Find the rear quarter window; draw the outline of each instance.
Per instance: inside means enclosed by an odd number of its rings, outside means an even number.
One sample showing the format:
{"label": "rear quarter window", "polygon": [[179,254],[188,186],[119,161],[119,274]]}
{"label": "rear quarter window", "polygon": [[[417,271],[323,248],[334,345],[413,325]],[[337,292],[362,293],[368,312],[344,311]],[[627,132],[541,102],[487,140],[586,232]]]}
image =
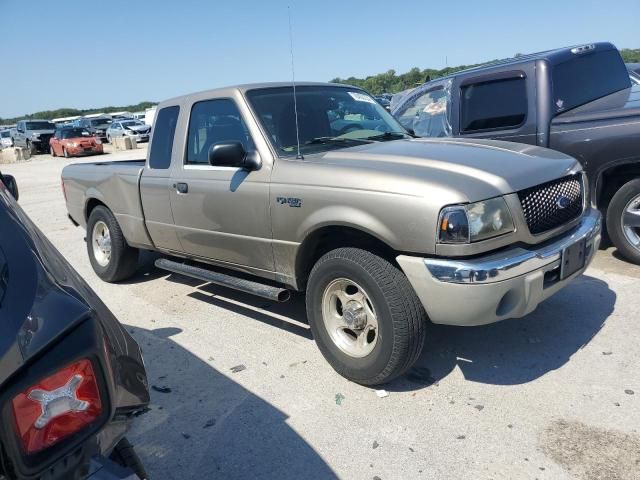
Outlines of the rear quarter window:
{"label": "rear quarter window", "polygon": [[160,109],[155,120],[154,130],[149,157],[149,168],[156,169],[167,169],[170,167],[172,150],[179,110],[179,106],[170,106]]}

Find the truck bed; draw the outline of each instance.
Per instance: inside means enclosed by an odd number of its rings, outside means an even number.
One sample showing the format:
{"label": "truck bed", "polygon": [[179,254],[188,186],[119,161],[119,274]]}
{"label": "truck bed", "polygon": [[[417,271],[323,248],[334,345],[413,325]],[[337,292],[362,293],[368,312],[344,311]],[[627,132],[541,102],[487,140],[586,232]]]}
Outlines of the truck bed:
{"label": "truck bed", "polygon": [[[144,217],[140,200],[139,183],[145,162],[142,158],[134,160],[88,162],[70,164],[64,168],[61,175],[65,193],[68,212],[73,220],[85,228],[91,209],[101,203],[107,206],[115,216],[130,242],[141,246],[150,245],[144,226]],[[129,236],[130,232],[136,232],[133,237]]]}

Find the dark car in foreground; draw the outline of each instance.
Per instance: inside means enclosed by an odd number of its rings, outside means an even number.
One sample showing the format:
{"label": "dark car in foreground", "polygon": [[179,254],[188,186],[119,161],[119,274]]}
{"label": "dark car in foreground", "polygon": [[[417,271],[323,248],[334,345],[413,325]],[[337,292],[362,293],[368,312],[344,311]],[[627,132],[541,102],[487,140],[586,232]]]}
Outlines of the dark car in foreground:
{"label": "dark car in foreground", "polygon": [[0,479],[16,480],[29,479],[131,479],[147,477],[131,446],[124,436],[133,419],[145,410],[150,400],[146,374],[139,346],[103,303],[24,213],[15,200],[17,189],[15,178],[0,175]]}
{"label": "dark car in foreground", "polygon": [[471,139],[497,139],[551,148],[575,157],[582,163],[591,187],[591,200],[606,217],[606,230],[612,242],[627,260],[640,264],[640,85],[632,85],[628,71],[618,50],[611,43],[595,43],[526,55],[463,71],[426,83],[410,92],[404,93],[394,105],[392,113],[404,127],[422,137],[461,137]]}

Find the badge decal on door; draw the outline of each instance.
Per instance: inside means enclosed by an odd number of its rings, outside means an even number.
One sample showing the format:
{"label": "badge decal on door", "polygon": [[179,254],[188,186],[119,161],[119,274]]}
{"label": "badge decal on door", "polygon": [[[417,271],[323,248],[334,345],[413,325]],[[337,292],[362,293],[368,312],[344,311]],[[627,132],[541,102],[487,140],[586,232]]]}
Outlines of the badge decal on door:
{"label": "badge decal on door", "polygon": [[277,197],[276,200],[278,204],[283,205],[289,205],[290,207],[299,208],[302,206],[302,199],[298,198],[288,197]]}

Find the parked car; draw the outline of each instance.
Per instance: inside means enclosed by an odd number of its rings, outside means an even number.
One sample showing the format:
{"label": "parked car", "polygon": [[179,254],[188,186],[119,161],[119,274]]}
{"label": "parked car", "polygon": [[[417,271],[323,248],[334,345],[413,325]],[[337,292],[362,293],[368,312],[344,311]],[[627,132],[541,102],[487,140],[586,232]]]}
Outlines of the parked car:
{"label": "parked car", "polygon": [[62,480],[88,478],[97,480],[146,478],[146,473],[125,434],[135,417],[144,411],[150,400],[146,372],[139,347],[126,330],[16,203],[17,187],[13,177],[0,174],[0,327],[0,478],[8,480],[41,479]]}
{"label": "parked car", "polygon": [[9,129],[5,129],[0,131],[0,148],[4,148],[13,147],[14,145],[13,139],[11,135],[11,131]]}
{"label": "parked car", "polygon": [[86,128],[73,127],[69,128],[65,127],[56,129],[54,135],[50,141],[50,153],[53,157],[58,156],[63,156],[67,158],[75,156],[103,154],[103,146],[100,140],[92,135]]}
{"label": "parked car", "polygon": [[112,122],[111,118],[107,117],[99,117],[97,118],[81,118],[74,121],[73,124],[75,126],[84,128],[101,141],[104,142],[108,141],[106,132]]}
{"label": "parked car", "polygon": [[55,130],[55,124],[45,120],[22,120],[17,122],[16,127],[16,131],[13,138],[15,146],[26,148],[33,154],[38,153],[44,153],[48,152],[49,146],[49,141]]}
{"label": "parked car", "polygon": [[148,142],[151,126],[147,125],[140,121],[131,119],[127,119],[123,120],[114,120],[107,130],[106,134],[109,142],[111,142],[113,138],[117,137],[126,136],[134,138],[139,143]]}
{"label": "parked car", "polygon": [[609,43],[598,43],[523,56],[490,65],[464,71],[427,83],[405,95],[392,112],[403,126],[422,137],[460,137],[472,139],[491,138],[547,147],[572,155],[584,165],[591,188],[590,201],[606,215],[607,234],[622,255],[631,262],[640,263],[640,87],[631,85],[628,72],[618,50]]}
{"label": "parked car", "polygon": [[374,96],[375,100],[388,111],[390,110],[390,99],[389,99],[385,96]]}
{"label": "parked car", "polygon": [[[160,258],[155,264],[160,268],[280,301],[288,299],[291,290],[306,292],[307,318],[322,354],[340,374],[355,382],[370,385],[384,383],[405,372],[421,354],[428,320],[442,324],[477,325],[525,315],[585,270],[600,242],[600,212],[590,207],[585,179],[578,161],[564,154],[535,146],[488,140],[415,140],[364,90],[342,85],[304,83],[296,86],[297,122],[292,85],[283,83],[244,86],[205,91],[160,103],[146,160],[73,164],[63,168],[62,183],[70,219],[87,229],[87,252],[94,271],[106,282],[125,280],[136,271],[139,249],[155,250],[180,259]],[[206,266],[224,266],[238,274],[223,274]],[[365,127],[354,110],[369,116]]]}

